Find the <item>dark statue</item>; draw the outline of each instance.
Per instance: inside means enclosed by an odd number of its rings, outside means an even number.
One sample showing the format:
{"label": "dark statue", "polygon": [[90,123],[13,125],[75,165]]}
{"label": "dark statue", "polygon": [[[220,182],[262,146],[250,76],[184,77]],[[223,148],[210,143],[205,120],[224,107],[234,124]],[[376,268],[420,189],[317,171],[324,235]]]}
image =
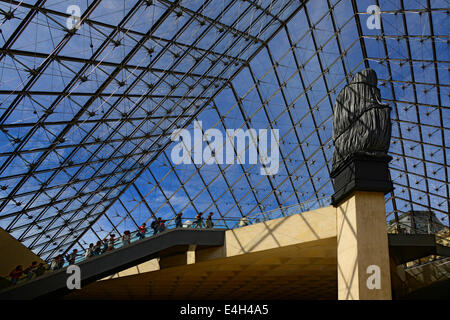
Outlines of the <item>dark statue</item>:
{"label": "dark statue", "polygon": [[377,87],[377,75],[375,71],[371,69],[365,69],[354,76],[352,80],[339,94],[334,105],[333,134],[334,150],[333,159],[332,172],[339,170],[348,160],[354,156],[367,156],[377,158],[381,158],[386,157],[390,145],[391,131],[390,106],[382,103],[380,91]]}
{"label": "dark statue", "polygon": [[334,106],[333,133],[334,150],[332,170],[330,174],[334,190],[332,197],[332,204],[336,207],[356,191],[382,192],[385,194],[393,190],[393,185],[390,177],[388,164],[393,158],[387,155],[390,145],[391,131],[390,106],[382,103],[380,91],[377,87],[377,75],[373,69],[365,69],[355,75],[349,84],[339,93]]}

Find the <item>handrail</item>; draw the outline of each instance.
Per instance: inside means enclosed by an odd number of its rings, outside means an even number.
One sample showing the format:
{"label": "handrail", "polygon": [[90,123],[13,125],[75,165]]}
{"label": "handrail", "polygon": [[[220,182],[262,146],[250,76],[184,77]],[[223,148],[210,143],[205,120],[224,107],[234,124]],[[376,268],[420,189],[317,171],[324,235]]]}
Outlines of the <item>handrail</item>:
{"label": "handrail", "polygon": [[[437,244],[449,246],[450,244],[450,229],[446,226],[442,224],[438,224],[432,221],[432,227],[435,229],[433,230],[428,229],[426,232],[422,229],[418,227],[413,227],[413,225],[403,222],[395,222],[388,224],[388,233],[393,234],[398,234],[399,232],[398,227],[402,228],[404,233],[411,234],[430,234],[434,235]],[[430,261],[429,260],[423,261],[423,259],[418,259],[404,264],[404,269],[406,270],[413,267],[419,267],[427,264],[431,262],[448,258],[446,257],[442,257],[436,260]],[[425,222],[425,224],[429,224],[429,221],[428,217],[424,218],[420,217],[414,217],[416,222]],[[436,232],[438,225],[442,230]],[[437,254],[432,256],[437,257]]]}
{"label": "handrail", "polygon": [[[86,257],[86,251],[82,253],[76,254],[74,264],[78,264],[86,260],[95,256],[101,255],[109,251],[127,246],[130,244],[143,239],[155,236],[162,231],[155,232],[147,230],[142,237],[138,236],[139,230],[131,232],[130,233],[129,243],[123,241],[123,236],[114,239],[112,248],[110,245],[110,239],[107,239],[106,244],[106,250],[103,249],[105,242],[102,241],[100,251],[96,254]],[[66,268],[70,265],[66,255],[62,257],[64,263],[58,267],[52,269],[51,264],[47,264],[48,268],[46,269],[44,274],[55,271],[58,271]],[[25,275],[19,279],[16,284],[22,283],[28,280],[34,279],[35,277],[28,278],[28,275]],[[171,229],[175,229],[175,224],[165,226],[164,231]]]}
{"label": "handrail", "polygon": [[[262,221],[272,220],[281,217],[293,215],[312,210],[331,203],[331,197],[325,197],[317,199],[312,199],[300,204],[295,204],[293,205],[275,209],[265,212],[255,213],[257,214],[241,217],[233,217],[211,218],[214,224],[213,228],[221,227],[225,227],[225,229],[231,229],[227,227],[226,221],[234,221],[239,222],[243,221],[243,224],[238,224],[237,227],[239,227],[250,224],[262,222],[258,217],[262,216]],[[175,228],[175,216],[169,220],[161,220],[168,223],[164,225],[165,229]],[[138,237],[139,230],[130,233],[130,243],[136,241]],[[190,221],[193,223],[189,226],[183,226],[186,227],[198,227],[195,225],[196,218],[181,218],[181,221]],[[74,262],[78,263],[84,260],[85,254],[78,254]],[[121,246],[117,246],[118,241],[122,242],[123,234],[120,240],[120,237],[114,239],[114,249]],[[202,217],[200,221],[201,225],[206,227],[206,218]],[[144,236],[146,237],[151,231],[147,230]],[[68,262],[66,261],[63,266],[64,267],[68,266]],[[216,222],[223,222],[223,225],[218,223]],[[246,221],[242,220],[246,218]]]}
{"label": "handrail", "polygon": [[440,257],[442,258],[426,262],[422,264],[419,264],[404,268],[405,272],[409,272],[409,273],[412,277],[416,278],[420,275],[421,275],[428,271],[423,268],[419,272],[415,273],[415,269],[426,266],[427,265],[434,264],[438,264],[436,268],[435,269],[439,275],[440,276],[435,276],[435,280],[433,281],[439,281],[443,278],[449,276],[449,272],[445,271],[444,271],[440,268],[439,267],[448,263],[450,263],[450,258],[446,257]]}
{"label": "handrail", "polygon": [[[437,232],[425,232],[419,228],[403,222],[395,222],[388,225],[388,233],[394,234],[398,233],[398,226],[403,227],[403,231],[412,234],[431,234],[435,235],[436,239],[445,242],[450,243],[450,230],[447,226],[443,225],[439,225],[442,230]],[[420,218],[416,217],[415,220],[420,222],[422,220],[428,223],[428,218]],[[431,223],[437,226],[437,223]],[[408,232],[408,228],[412,232]]]}

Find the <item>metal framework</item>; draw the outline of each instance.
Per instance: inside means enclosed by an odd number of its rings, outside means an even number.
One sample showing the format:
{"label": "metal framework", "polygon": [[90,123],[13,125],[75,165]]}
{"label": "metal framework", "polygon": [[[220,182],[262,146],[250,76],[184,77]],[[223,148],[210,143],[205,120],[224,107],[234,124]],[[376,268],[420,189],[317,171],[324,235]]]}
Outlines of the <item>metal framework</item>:
{"label": "metal framework", "polygon": [[[170,220],[181,211],[187,219],[211,210],[218,217],[241,217],[332,195],[329,175],[332,152],[332,107],[337,94],[360,69],[370,67],[377,71],[383,99],[392,106],[393,129],[391,175],[396,189],[386,197],[387,219],[398,221],[399,214],[413,210],[428,210],[449,225],[449,132],[450,96],[449,1],[416,1],[393,0],[379,1],[329,0],[308,1],[290,0],[127,0],[22,1],[0,0],[0,226],[46,260],[75,247],[81,249],[111,233],[119,234],[157,216]],[[204,131],[215,128],[224,133],[228,129],[279,129],[280,169],[276,175],[259,175],[260,164],[175,164],[171,159],[171,133],[178,128],[192,129],[193,120],[202,121]],[[375,3],[381,10],[381,29],[368,29],[367,7]],[[69,5],[80,6],[80,29],[70,29],[67,24],[73,20]]]}

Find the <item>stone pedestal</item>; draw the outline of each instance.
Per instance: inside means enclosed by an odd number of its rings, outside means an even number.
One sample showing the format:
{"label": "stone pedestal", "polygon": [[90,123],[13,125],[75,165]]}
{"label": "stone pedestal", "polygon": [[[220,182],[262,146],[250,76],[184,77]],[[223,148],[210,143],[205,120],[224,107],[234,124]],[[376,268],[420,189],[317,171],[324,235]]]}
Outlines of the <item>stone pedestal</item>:
{"label": "stone pedestal", "polygon": [[337,208],[337,246],[338,268],[338,300],[391,300],[391,287],[389,253],[385,209],[384,192],[364,192],[358,191],[339,204]]}
{"label": "stone pedestal", "polygon": [[388,193],[394,189],[391,180],[390,182],[388,164],[393,158],[389,156],[381,157],[373,157],[365,155],[353,155],[352,157],[332,172],[330,176],[332,180],[334,190],[334,194],[332,197],[332,203],[336,208],[339,203],[356,191],[367,191]]}
{"label": "stone pedestal", "polygon": [[338,299],[343,300],[386,300],[391,299],[391,286],[388,239],[384,195],[393,189],[389,176],[388,164],[392,158],[388,156],[382,157],[374,157],[358,154],[353,156],[331,173],[332,180],[335,193],[332,198],[332,203],[337,209],[337,228],[338,286]]}

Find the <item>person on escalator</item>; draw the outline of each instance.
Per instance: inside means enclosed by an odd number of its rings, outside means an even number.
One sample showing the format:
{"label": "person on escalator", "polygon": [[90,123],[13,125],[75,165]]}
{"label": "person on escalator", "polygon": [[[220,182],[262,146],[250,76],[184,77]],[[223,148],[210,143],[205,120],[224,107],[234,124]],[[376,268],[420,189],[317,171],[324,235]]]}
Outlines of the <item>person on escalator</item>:
{"label": "person on escalator", "polygon": [[176,228],[181,228],[183,227],[182,222],[182,213],[178,213],[176,216],[175,220]]}
{"label": "person on escalator", "polygon": [[64,256],[61,254],[57,256],[57,270],[61,269],[63,267],[64,263]]}
{"label": "person on escalator", "polygon": [[102,243],[101,241],[97,241],[97,242],[93,248],[93,255],[96,256],[101,254],[101,249]]}
{"label": "person on escalator", "polygon": [[123,245],[127,245],[130,244],[131,238],[131,234],[129,230],[125,230],[123,235],[122,237],[122,241]]}
{"label": "person on escalator", "polygon": [[45,273],[46,269],[44,265],[44,263],[40,263],[36,269],[35,273],[37,278],[38,277],[39,277]]}
{"label": "person on escalator", "polygon": [[166,229],[165,222],[167,220],[160,220],[160,223],[158,227],[158,232],[160,232],[160,233],[164,231]]}
{"label": "person on escalator", "polygon": [[157,234],[159,230],[159,227],[161,223],[161,219],[160,217],[158,218],[152,222],[151,227],[153,230],[153,235]]}
{"label": "person on escalator", "polygon": [[213,228],[214,224],[212,221],[212,218],[213,212],[210,212],[206,219],[205,224],[206,224],[206,228]]}
{"label": "person on escalator", "polygon": [[194,220],[192,227],[198,228],[202,228],[203,226],[203,219],[202,217],[203,213],[198,213],[195,219]]}
{"label": "person on escalator", "polygon": [[109,251],[114,249],[115,241],[115,235],[113,234],[111,234],[108,243],[107,251]]}
{"label": "person on escalator", "polygon": [[85,259],[87,259],[93,256],[94,254],[94,245],[95,244],[91,243],[90,244],[86,251],[85,255]]}
{"label": "person on escalator", "polygon": [[106,252],[108,248],[108,239],[106,238],[104,238],[102,242],[101,253],[102,254]]}
{"label": "person on escalator", "polygon": [[18,265],[9,275],[11,279],[11,285],[16,285],[21,276],[22,276],[23,272],[22,265]]}
{"label": "person on escalator", "polygon": [[58,269],[57,268],[58,262],[57,257],[54,257],[51,262],[50,266],[50,270],[54,271]]}
{"label": "person on escalator", "polygon": [[69,265],[71,265],[75,264],[75,260],[77,255],[78,250],[77,249],[73,249],[72,253],[71,253],[67,255],[66,256],[66,260],[68,261]]}
{"label": "person on escalator", "polygon": [[55,262],[54,269],[52,270],[56,271],[62,268],[64,264],[64,258],[62,254],[60,254],[55,257]]}
{"label": "person on escalator", "polygon": [[37,267],[38,266],[36,261],[33,261],[31,265],[24,270],[24,275],[25,273],[27,277],[26,279],[30,281],[35,274],[35,270]]}
{"label": "person on escalator", "polygon": [[145,237],[145,235],[147,231],[146,223],[143,223],[139,228],[137,235],[140,239],[144,239]]}

